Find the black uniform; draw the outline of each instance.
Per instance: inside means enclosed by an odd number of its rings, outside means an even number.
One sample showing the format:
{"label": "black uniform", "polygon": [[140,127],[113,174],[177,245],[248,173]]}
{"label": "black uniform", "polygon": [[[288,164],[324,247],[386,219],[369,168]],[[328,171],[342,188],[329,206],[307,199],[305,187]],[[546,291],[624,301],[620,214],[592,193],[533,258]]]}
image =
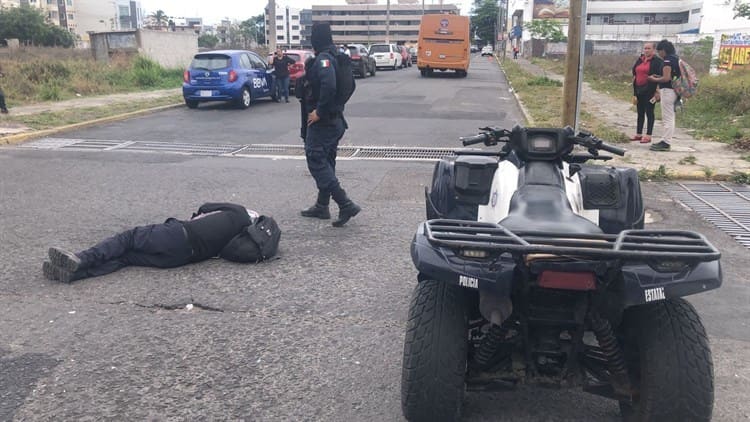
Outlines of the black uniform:
{"label": "black uniform", "polygon": [[[8,112],[5,100],[5,96],[1,86],[0,87],[0,112],[4,114],[7,114]],[[2,69],[0,67],[0,77],[3,77]]]}
{"label": "black uniform", "polygon": [[[348,198],[347,194],[341,187],[335,173],[337,146],[347,127],[343,114],[345,106],[337,101],[336,65],[339,52],[333,43],[329,24],[313,24],[311,40],[316,56],[315,60],[306,62],[305,90],[302,102],[302,123],[304,127],[301,132],[305,140],[305,149],[308,168],[316,183],[318,190],[318,196],[315,205],[301,212],[301,216],[329,219],[331,214],[328,209],[330,196],[339,206],[339,218],[332,224],[337,227],[343,226],[348,220],[358,214],[361,208]],[[307,126],[307,114],[315,111],[320,120]]]}
{"label": "black uniform", "polygon": [[[217,256],[228,242],[253,222],[247,209],[239,205],[224,203],[206,203],[186,222],[169,217],[164,223],[136,227],[118,234],[105,240],[90,248],[75,254],[79,262],[71,277],[67,281],[108,274],[127,266],[143,266],[163,268],[173,268]],[[53,247],[50,251],[51,263],[45,263],[44,273],[49,277],[52,273],[51,264],[59,264],[65,252]]]}

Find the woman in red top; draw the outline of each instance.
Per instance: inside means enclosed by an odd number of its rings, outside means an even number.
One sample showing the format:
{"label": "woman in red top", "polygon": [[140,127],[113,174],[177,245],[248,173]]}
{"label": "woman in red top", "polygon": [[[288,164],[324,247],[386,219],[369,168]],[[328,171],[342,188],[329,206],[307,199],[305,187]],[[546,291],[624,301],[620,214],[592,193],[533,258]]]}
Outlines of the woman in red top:
{"label": "woman in red top", "polygon": [[[655,103],[658,99],[657,92],[657,83],[649,81],[648,75],[661,75],[662,61],[655,53],[655,45],[651,42],[645,42],[643,49],[643,53],[635,63],[632,69],[633,77],[633,82],[634,102],[637,107],[637,134],[631,139],[643,143],[650,143],[654,125],[654,113]],[[646,134],[643,135],[644,120],[646,120]]]}

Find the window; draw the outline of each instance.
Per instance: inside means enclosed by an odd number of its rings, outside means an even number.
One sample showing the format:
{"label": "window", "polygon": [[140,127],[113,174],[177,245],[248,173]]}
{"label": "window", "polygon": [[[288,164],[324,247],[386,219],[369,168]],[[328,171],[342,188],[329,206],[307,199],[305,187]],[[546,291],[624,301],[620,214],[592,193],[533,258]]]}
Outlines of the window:
{"label": "window", "polygon": [[284,28],[284,26],[282,25],[277,25],[276,28],[278,30],[283,30]]}
{"label": "window", "polygon": [[292,35],[292,40],[299,40],[299,36],[295,35],[293,37]]}
{"label": "window", "polygon": [[283,20],[284,18],[284,16],[282,15],[276,15],[276,20]]}
{"label": "window", "polygon": [[277,40],[283,41],[284,40],[284,36],[282,35],[277,35]]}
{"label": "window", "polygon": [[74,14],[71,13],[66,16],[68,16],[68,20],[74,20]]}
{"label": "window", "polygon": [[699,14],[701,12],[701,8],[691,9],[691,14],[696,15],[694,14]]}
{"label": "window", "polygon": [[252,65],[250,57],[246,54],[241,54],[240,57],[240,66],[243,68],[247,69],[251,69]]}
{"label": "window", "polygon": [[299,16],[297,15],[292,15],[291,18],[293,20],[299,20]]}
{"label": "window", "polygon": [[53,4],[56,2],[53,0],[48,0],[45,2],[49,5]]}
{"label": "window", "polygon": [[119,15],[125,17],[129,17],[130,15],[130,7],[128,6],[120,6],[118,7],[119,11]]}
{"label": "window", "polygon": [[71,6],[72,8],[73,4],[72,0],[67,0],[66,2],[67,6]]}
{"label": "window", "polygon": [[195,56],[190,66],[191,69],[200,70],[213,71],[228,68],[231,66],[231,58],[225,55],[215,54],[201,54]]}
{"label": "window", "polygon": [[254,54],[250,54],[249,58],[251,63],[252,63],[252,67],[256,68],[257,69],[266,69],[267,67],[265,62],[258,56]]}
{"label": "window", "polygon": [[299,30],[300,26],[299,28],[299,25],[292,25],[291,29],[294,30]]}

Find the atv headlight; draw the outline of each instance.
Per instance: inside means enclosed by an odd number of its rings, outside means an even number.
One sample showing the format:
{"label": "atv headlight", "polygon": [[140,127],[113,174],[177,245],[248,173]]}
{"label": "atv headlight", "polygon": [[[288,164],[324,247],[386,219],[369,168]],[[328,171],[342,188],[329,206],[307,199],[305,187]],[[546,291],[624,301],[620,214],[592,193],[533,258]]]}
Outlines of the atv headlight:
{"label": "atv headlight", "polygon": [[489,256],[488,252],[484,250],[467,249],[464,249],[460,250],[459,254],[465,257],[472,258],[485,258]]}

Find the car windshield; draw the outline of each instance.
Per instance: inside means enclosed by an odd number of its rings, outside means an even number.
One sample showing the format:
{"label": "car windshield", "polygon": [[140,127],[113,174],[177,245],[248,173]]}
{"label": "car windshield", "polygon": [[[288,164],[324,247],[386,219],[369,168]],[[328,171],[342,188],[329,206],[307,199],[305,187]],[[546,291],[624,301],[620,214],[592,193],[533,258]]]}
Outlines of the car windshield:
{"label": "car windshield", "polygon": [[300,55],[298,54],[289,53],[285,53],[286,56],[291,58],[292,59],[296,62],[299,62],[300,60]]}
{"label": "car windshield", "polygon": [[390,52],[390,47],[387,45],[373,45],[370,50],[371,53],[381,53]]}
{"label": "car windshield", "polygon": [[204,54],[202,55],[196,55],[191,64],[192,69],[208,70],[210,71],[228,68],[231,66],[231,58],[228,56],[220,54]]}

